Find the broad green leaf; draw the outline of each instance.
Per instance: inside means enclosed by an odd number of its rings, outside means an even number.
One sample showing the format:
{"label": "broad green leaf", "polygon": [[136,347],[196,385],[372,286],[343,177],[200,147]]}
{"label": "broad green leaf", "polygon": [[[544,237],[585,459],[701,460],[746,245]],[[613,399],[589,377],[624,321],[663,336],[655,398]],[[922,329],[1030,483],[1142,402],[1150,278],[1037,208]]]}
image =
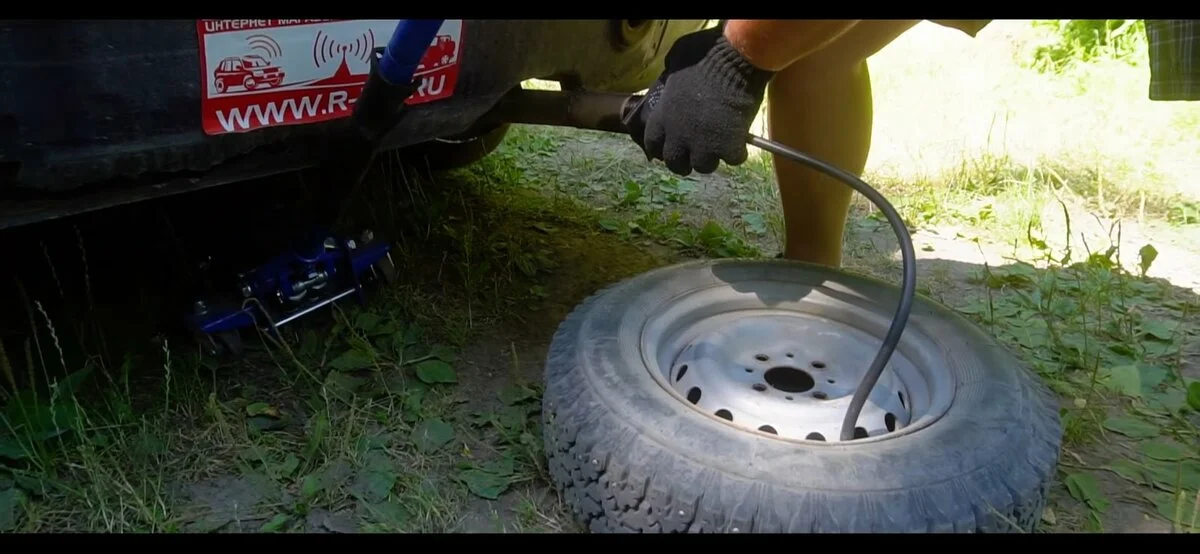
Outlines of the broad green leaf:
{"label": "broad green leaf", "polygon": [[1138,366],[1134,365],[1125,365],[1116,367],[1110,369],[1110,386],[1115,390],[1125,395],[1135,397],[1140,397],[1142,392],[1142,386],[1141,377]]}
{"label": "broad green leaf", "polygon": [[1194,490],[1200,489],[1200,461],[1194,460],[1186,460],[1174,462],[1151,460],[1145,464],[1149,474],[1155,485],[1165,490],[1175,490],[1179,488]]}
{"label": "broad green leaf", "polygon": [[491,473],[503,476],[510,476],[514,474],[515,468],[515,460],[511,451],[498,458],[490,461],[484,464],[483,469]]}
{"label": "broad green leaf", "polygon": [[251,404],[247,405],[246,410],[247,415],[251,417],[258,416],[265,416],[275,418],[281,417],[278,408],[263,402],[256,402]]}
{"label": "broad green leaf", "polygon": [[56,385],[60,401],[73,395],[78,392],[92,372],[92,366],[90,365],[81,370],[72,373],[63,379],[58,381]]}
{"label": "broad green leaf", "polygon": [[397,473],[392,468],[374,468],[359,474],[351,488],[352,493],[366,502],[373,503],[381,502],[387,498],[397,479]]}
{"label": "broad green leaf", "polygon": [[537,392],[526,386],[519,384],[510,384],[502,389],[498,394],[499,399],[506,405],[514,405],[537,397]]}
{"label": "broad green leaf", "polygon": [[1149,438],[1159,435],[1159,429],[1155,426],[1145,421],[1129,418],[1113,418],[1105,421],[1103,425],[1108,430],[1133,438]]}
{"label": "broad green leaf", "polygon": [[1189,457],[1188,453],[1178,445],[1164,442],[1149,442],[1140,445],[1140,451],[1147,457],[1155,460],[1172,462],[1182,460]]}
{"label": "broad green leaf", "polygon": [[1170,370],[1163,366],[1159,365],[1147,365],[1139,364],[1138,367],[1142,389],[1141,390],[1144,395],[1154,394],[1157,388],[1170,374]]}
{"label": "broad green leaf", "polygon": [[310,418],[310,430],[308,434],[308,440],[303,453],[303,458],[311,463],[320,449],[323,441],[330,428],[329,418],[323,411]]}
{"label": "broad green leaf", "polygon": [[290,421],[286,418],[277,418],[266,416],[256,416],[249,419],[248,423],[251,428],[260,431],[271,431],[285,428]]}
{"label": "broad green leaf", "polygon": [[1143,335],[1156,340],[1165,341],[1171,341],[1174,337],[1176,328],[1178,324],[1172,323],[1168,323],[1158,320],[1147,320],[1141,323],[1140,328]]}
{"label": "broad green leaf", "polygon": [[1139,266],[1143,275],[1146,274],[1158,256],[1158,252],[1155,247],[1150,244],[1145,244],[1139,251]]}
{"label": "broad green leaf", "polygon": [[400,531],[407,522],[411,519],[411,515],[407,508],[400,502],[391,497],[383,501],[376,503],[360,502],[360,513],[364,512],[369,515],[371,520],[387,527],[390,532]]}
{"label": "broad green leaf", "polygon": [[1195,410],[1200,411],[1200,381],[1193,381],[1188,385],[1187,392],[1187,404]]}
{"label": "broad green leaf", "polygon": [[432,347],[429,356],[435,359],[448,363],[454,363],[457,358],[457,351],[453,348],[446,345],[439,344]]}
{"label": "broad green leaf", "polygon": [[334,398],[344,402],[348,402],[354,397],[356,392],[367,380],[361,378],[336,372],[330,372],[325,379],[324,389],[328,394]]}
{"label": "broad green leaf", "polygon": [[446,363],[440,360],[431,359],[421,362],[416,365],[416,369],[417,377],[423,382],[432,384],[437,383],[457,383],[456,375],[452,368]]}
{"label": "broad green leaf", "polygon": [[1156,512],[1167,521],[1176,524],[1182,524],[1183,529],[1190,529],[1192,511],[1196,496],[1196,491],[1180,491],[1173,493],[1158,491],[1151,491],[1144,494],[1146,499],[1155,505]]}
{"label": "broad green leaf", "polygon": [[451,425],[438,419],[425,420],[414,427],[411,436],[412,441],[421,452],[430,453],[435,451],[452,441],[454,437],[454,430]]}
{"label": "broad green leaf", "polygon": [[1108,501],[1100,490],[1097,480],[1091,474],[1085,473],[1072,473],[1066,477],[1065,483],[1071,496],[1078,501],[1085,503],[1094,510],[1101,511],[1105,511],[1109,505]]}
{"label": "broad green leaf", "polygon": [[352,371],[366,368],[373,367],[374,363],[373,357],[369,354],[356,349],[351,349],[336,358],[330,362],[330,366],[334,369],[341,371]]}
{"label": "broad green leaf", "polygon": [[511,484],[510,477],[498,475],[478,469],[469,469],[461,473],[459,477],[466,485],[471,493],[486,499],[493,500],[497,499]]}
{"label": "broad green leaf", "polygon": [[381,319],[378,315],[369,312],[365,312],[358,315],[355,320],[355,327],[361,330],[365,333],[369,335],[373,334],[379,324]]}
{"label": "broad green leaf", "polygon": [[0,438],[0,458],[6,458],[12,460],[20,460],[27,457],[27,453],[22,445],[21,441],[15,437],[8,436],[4,436]]}
{"label": "broad green leaf", "polygon": [[271,520],[263,524],[260,529],[260,532],[269,533],[279,532],[289,522],[290,518],[287,514],[278,514]]}
{"label": "broad green leaf", "polygon": [[276,475],[282,478],[290,477],[299,467],[299,460],[293,453],[288,453],[285,457],[283,461],[274,468]]}
{"label": "broad green leaf", "polygon": [[322,474],[318,472],[307,475],[303,480],[301,486],[301,495],[304,499],[309,500],[324,489],[325,484]]}
{"label": "broad green leaf", "polygon": [[420,418],[422,406],[426,391],[424,388],[415,388],[410,390],[405,391],[404,398],[402,405],[403,417],[404,421],[415,421]]}
{"label": "broad green leaf", "polygon": [[26,501],[26,497],[23,491],[14,487],[4,490],[0,490],[0,532],[11,532],[15,530],[17,526],[17,519]]}
{"label": "broad green leaf", "polygon": [[356,442],[357,451],[364,456],[368,452],[379,450],[385,448],[391,442],[392,438],[391,433],[376,433],[362,436]]}
{"label": "broad green leaf", "polygon": [[1118,458],[1103,467],[1113,471],[1123,478],[1131,482],[1139,485],[1143,485],[1147,484],[1147,479],[1144,468],[1130,460],[1122,458]]}

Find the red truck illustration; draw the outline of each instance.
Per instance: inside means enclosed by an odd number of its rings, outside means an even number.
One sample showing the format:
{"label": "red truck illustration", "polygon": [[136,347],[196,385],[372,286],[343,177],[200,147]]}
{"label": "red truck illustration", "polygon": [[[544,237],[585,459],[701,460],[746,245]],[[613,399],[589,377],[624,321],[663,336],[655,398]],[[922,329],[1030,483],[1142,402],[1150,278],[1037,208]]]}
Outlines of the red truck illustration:
{"label": "red truck illustration", "polygon": [[224,93],[228,87],[240,86],[249,91],[255,90],[261,87],[278,87],[284,79],[284,73],[281,68],[271,66],[269,62],[260,56],[253,55],[227,57],[220,61],[214,73],[214,85],[217,93]]}
{"label": "red truck illustration", "polygon": [[417,67],[417,72],[433,70],[448,64],[454,57],[456,46],[455,42],[450,35],[438,35],[434,40]]}

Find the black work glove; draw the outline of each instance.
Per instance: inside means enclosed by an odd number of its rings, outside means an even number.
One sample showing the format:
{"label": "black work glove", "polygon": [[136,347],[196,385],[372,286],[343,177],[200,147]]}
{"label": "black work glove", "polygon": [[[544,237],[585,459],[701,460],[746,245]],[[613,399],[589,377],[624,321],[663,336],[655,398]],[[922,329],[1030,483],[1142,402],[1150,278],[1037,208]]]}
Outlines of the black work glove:
{"label": "black work glove", "polygon": [[633,139],[651,159],[662,159],[670,170],[680,176],[693,172],[712,173],[722,160],[731,165],[742,164],[747,158],[747,135],[762,103],[767,85],[775,73],[752,66],[724,37],[722,26],[682,36],[671,49],[664,60],[665,70],[640,104],[626,116],[625,122]]}

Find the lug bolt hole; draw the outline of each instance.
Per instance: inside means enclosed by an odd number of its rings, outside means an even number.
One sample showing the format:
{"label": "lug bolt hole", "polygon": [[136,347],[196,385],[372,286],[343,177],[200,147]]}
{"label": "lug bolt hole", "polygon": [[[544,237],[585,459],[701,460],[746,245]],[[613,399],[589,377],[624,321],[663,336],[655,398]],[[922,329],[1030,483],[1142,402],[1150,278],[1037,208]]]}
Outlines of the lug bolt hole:
{"label": "lug bolt hole", "polygon": [[763,362],[765,362],[769,360],[768,356],[764,354],[757,354],[755,357],[756,360]]}
{"label": "lug bolt hole", "polygon": [[761,392],[766,391],[767,389],[766,385],[765,385],[761,383],[756,383],[752,385],[752,389],[756,391]]}
{"label": "lug bolt hole", "polygon": [[828,398],[827,394],[823,392],[819,391],[812,393],[812,397],[817,399],[820,400],[824,400]]}
{"label": "lug bolt hole", "polygon": [[819,361],[815,361],[811,362],[812,367],[818,369],[824,369],[826,366],[825,362]]}

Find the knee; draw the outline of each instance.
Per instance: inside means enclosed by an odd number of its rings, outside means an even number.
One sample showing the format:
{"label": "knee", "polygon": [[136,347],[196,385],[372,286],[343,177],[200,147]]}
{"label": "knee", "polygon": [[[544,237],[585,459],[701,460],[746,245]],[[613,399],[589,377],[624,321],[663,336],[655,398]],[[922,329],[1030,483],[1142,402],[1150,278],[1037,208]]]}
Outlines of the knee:
{"label": "knee", "polygon": [[861,22],[848,32],[824,48],[799,60],[781,73],[793,72],[798,77],[809,77],[836,74],[859,77],[868,70],[866,60],[884,48],[919,22],[919,20],[869,20]]}

